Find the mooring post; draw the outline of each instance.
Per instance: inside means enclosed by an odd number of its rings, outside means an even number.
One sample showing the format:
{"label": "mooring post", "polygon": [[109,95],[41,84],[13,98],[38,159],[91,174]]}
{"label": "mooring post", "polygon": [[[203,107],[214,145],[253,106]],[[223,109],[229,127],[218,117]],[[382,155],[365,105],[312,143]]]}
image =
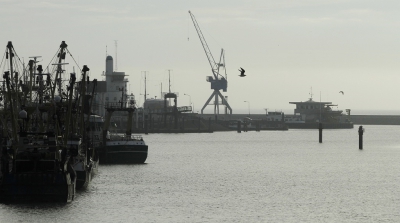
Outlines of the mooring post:
{"label": "mooring post", "polygon": [[239,119],[237,122],[237,132],[240,133],[241,133],[241,122]]}
{"label": "mooring post", "polygon": [[358,132],[359,136],[359,149],[362,150],[363,148],[363,135],[364,131],[363,126],[359,126]]}
{"label": "mooring post", "polygon": [[319,126],[319,143],[322,143],[322,135],[323,125],[320,121]]}

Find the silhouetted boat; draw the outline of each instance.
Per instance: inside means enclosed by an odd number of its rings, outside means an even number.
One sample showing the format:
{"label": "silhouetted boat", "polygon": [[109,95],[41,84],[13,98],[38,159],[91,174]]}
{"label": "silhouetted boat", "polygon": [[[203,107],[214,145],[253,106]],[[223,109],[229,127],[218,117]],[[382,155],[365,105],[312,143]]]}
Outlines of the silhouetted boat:
{"label": "silhouetted boat", "polygon": [[323,128],[329,129],[352,128],[354,127],[354,124],[344,115],[342,110],[333,110],[332,107],[337,105],[332,104],[332,102],[317,102],[312,100],[310,97],[309,100],[304,102],[290,102],[288,103],[297,105],[294,111],[294,115],[285,115],[285,122],[289,128],[302,128],[313,129],[318,128],[320,122],[323,123]]}
{"label": "silhouetted boat", "polygon": [[[71,74],[67,91],[65,93],[61,83],[62,63],[67,51],[65,42],[63,41],[57,54],[55,77],[50,73],[43,73],[42,65],[36,65],[37,59],[29,61],[29,71],[17,72],[13,69],[13,60],[16,54],[10,41],[8,45],[7,59],[10,65],[10,70],[5,72],[3,86],[1,91],[4,101],[0,116],[1,122],[1,150],[0,199],[5,202],[10,202],[18,200],[47,200],[69,202],[74,199],[78,181],[80,186],[87,185],[90,181],[86,174],[91,175],[93,169],[90,164],[92,159],[93,150],[85,136],[86,126],[84,119],[84,99],[85,92],[81,83],[81,88],[73,93],[76,77],[75,72]],[[82,74],[82,79],[87,80],[86,73],[89,69],[83,65]]]}

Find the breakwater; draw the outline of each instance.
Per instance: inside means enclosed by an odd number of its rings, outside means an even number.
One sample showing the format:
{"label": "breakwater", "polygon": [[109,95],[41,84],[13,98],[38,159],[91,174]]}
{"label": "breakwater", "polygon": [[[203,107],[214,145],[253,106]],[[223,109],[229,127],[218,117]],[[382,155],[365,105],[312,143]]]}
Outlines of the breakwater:
{"label": "breakwater", "polygon": [[352,115],[351,114],[350,119],[354,124],[371,125],[400,125],[400,115]]}
{"label": "breakwater", "polygon": [[[249,114],[234,114],[230,115],[220,114],[217,117],[213,114],[182,113],[179,117],[179,119],[175,125],[172,119],[170,119],[165,123],[160,119],[149,119],[145,125],[143,122],[135,123],[133,124],[132,133],[201,133],[208,133],[216,131],[234,131],[237,129],[231,129],[227,127],[226,123],[231,120],[242,120],[246,117],[249,117]],[[351,121],[355,125],[400,125],[400,115],[350,115],[352,116],[343,115],[341,118],[341,122],[345,122],[347,120]],[[256,120],[266,120],[266,114],[251,114],[249,118]],[[119,128],[112,129],[112,131],[119,132],[124,132],[126,128],[121,121]],[[295,127],[289,125],[289,129]],[[311,128],[317,128],[316,126]],[[273,130],[279,130],[278,128]]]}

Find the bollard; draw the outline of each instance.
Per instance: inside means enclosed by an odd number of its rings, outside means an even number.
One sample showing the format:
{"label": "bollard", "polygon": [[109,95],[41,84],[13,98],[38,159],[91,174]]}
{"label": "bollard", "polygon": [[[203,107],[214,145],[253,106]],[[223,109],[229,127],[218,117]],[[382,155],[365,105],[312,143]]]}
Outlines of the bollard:
{"label": "bollard", "polygon": [[321,122],[319,124],[319,143],[322,143],[322,132],[323,126]]}
{"label": "bollard", "polygon": [[363,135],[364,131],[363,126],[360,126],[358,130],[359,138],[359,149],[362,150],[363,148]]}

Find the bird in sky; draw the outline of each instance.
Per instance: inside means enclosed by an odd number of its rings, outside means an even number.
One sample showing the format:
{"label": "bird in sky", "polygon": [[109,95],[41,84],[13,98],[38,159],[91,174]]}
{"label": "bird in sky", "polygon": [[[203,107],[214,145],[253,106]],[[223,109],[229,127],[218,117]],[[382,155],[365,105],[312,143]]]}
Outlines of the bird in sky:
{"label": "bird in sky", "polygon": [[344,94],[344,92],[343,91],[339,91],[339,94],[340,92],[343,96]]}
{"label": "bird in sky", "polygon": [[239,71],[242,73],[238,76],[243,77],[247,76],[243,73],[245,73],[245,70],[244,69],[240,67]]}

